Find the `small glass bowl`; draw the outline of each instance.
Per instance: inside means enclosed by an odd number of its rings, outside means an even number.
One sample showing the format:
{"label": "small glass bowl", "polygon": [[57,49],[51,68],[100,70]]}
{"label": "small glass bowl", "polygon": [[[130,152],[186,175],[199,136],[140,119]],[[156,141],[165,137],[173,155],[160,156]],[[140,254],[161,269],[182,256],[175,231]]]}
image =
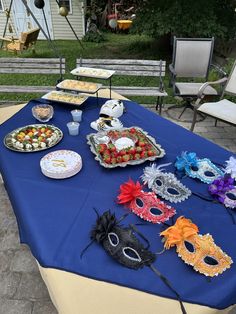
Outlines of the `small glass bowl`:
{"label": "small glass bowl", "polygon": [[32,114],[38,121],[43,122],[47,122],[53,117],[54,111],[53,107],[51,105],[47,104],[40,104],[38,105],[34,105],[36,106],[32,107]]}

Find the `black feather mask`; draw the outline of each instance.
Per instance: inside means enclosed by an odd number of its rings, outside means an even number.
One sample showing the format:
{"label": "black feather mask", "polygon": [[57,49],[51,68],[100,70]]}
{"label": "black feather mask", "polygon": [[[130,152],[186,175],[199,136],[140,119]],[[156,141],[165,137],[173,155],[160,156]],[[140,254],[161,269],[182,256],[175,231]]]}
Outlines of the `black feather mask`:
{"label": "black feather mask", "polygon": [[[166,277],[163,276],[153,265],[156,259],[156,255],[149,250],[149,242],[137,229],[133,224],[126,227],[121,226],[120,223],[127,215],[122,216],[118,221],[115,215],[108,210],[101,215],[95,210],[97,214],[97,218],[95,226],[92,229],[90,235],[92,242],[81,252],[81,257],[92,243],[95,242],[99,243],[110,256],[119,263],[126,267],[136,270],[145,266],[149,266],[152,270],[176,296],[180,303],[181,309],[183,314],[187,314],[179,295],[171,285]],[[137,237],[136,234],[140,236],[147,244],[145,247]]]}

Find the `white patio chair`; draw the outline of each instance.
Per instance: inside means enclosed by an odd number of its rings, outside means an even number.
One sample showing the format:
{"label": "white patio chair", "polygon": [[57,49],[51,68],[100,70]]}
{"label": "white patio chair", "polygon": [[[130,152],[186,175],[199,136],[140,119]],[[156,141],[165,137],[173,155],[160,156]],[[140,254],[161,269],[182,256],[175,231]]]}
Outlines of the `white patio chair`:
{"label": "white patio chair", "polygon": [[[218,77],[226,76],[226,73],[216,66],[212,64],[212,57],[214,45],[214,38],[178,38],[174,37],[172,62],[169,67],[171,74],[170,84],[173,88],[173,95],[178,96],[184,99],[183,110],[178,118],[180,119],[182,115],[187,108],[193,109],[192,102],[197,98],[200,87],[208,80],[209,71],[211,66],[217,70],[220,76]],[[204,96],[215,96],[221,94],[222,90],[218,91],[211,86],[207,86],[204,92]],[[173,106],[169,108],[174,108],[177,106]]]}
{"label": "white patio chair", "polygon": [[[193,131],[196,121],[197,113],[199,113],[210,116],[216,119],[215,122],[215,127],[218,120],[228,123],[235,126],[236,124],[236,103],[224,98],[225,94],[228,94],[232,96],[236,96],[236,60],[235,62],[228,79],[224,78],[218,81],[214,82],[208,82],[203,85],[200,89],[198,93],[198,98],[194,106],[194,114],[192,124],[190,130]],[[227,79],[221,98],[218,102],[207,102],[200,105],[201,100],[204,98],[204,90],[211,85],[221,83]]]}

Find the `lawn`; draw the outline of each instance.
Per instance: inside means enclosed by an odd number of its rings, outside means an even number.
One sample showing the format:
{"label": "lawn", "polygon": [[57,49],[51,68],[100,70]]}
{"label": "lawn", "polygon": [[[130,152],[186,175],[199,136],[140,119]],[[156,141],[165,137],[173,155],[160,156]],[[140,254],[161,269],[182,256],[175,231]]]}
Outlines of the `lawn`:
{"label": "lawn", "polygon": [[[46,40],[38,40],[36,46],[36,53],[34,54],[30,50],[18,55],[18,57],[31,58],[45,58],[61,56],[66,59],[66,73],[65,78],[72,78],[70,72],[75,66],[75,60],[80,57],[89,58],[109,58],[113,59],[117,58],[130,59],[146,59],[165,60],[169,63],[171,59],[171,52],[166,50],[165,46],[155,41],[150,37],[142,35],[106,33],[104,35],[105,41],[100,43],[82,42],[83,49],[78,41],[74,40],[62,40],[52,41],[58,53],[57,55]],[[49,76],[37,75],[22,75],[0,74],[0,84],[5,85],[55,85],[58,77],[54,75]],[[145,78],[124,76],[120,77],[115,76],[113,80],[113,85],[148,86],[157,86],[156,78],[149,77]],[[0,100],[27,100],[31,98],[39,96],[40,95],[22,94],[2,94],[0,96]],[[141,103],[155,103],[155,98],[151,97],[130,97],[131,99]],[[0,57],[17,57],[12,53],[0,50]],[[170,96],[172,92],[168,86],[169,82],[167,69],[167,74],[165,78],[165,88]],[[171,96],[164,100],[169,103],[174,103],[177,101]]]}
{"label": "lawn", "polygon": [[[73,78],[69,73],[75,66],[75,60],[80,57],[89,58],[109,58],[113,59],[117,58],[130,59],[161,59],[165,60],[170,58],[170,54],[166,58],[166,51],[159,45],[148,36],[140,35],[106,33],[104,35],[105,41],[98,43],[82,42],[83,49],[78,41],[74,40],[58,40],[53,42],[59,55],[60,55],[66,59],[66,78]],[[0,84],[5,85],[17,84],[22,85],[54,85],[58,78],[57,76],[23,75],[17,74],[19,75],[2,74],[0,77]],[[55,53],[48,42],[44,40],[38,40],[36,46],[36,52],[34,55],[30,50],[17,55],[20,57],[29,58],[36,57],[41,58],[58,57]],[[156,86],[156,78],[149,78],[129,77],[114,77],[113,82],[114,85],[152,86]],[[0,94],[0,100],[26,100],[39,95],[23,94],[15,95],[9,94]],[[140,102],[151,103],[156,100],[152,97],[132,97],[132,99]],[[14,57],[16,56],[12,53],[4,51],[0,51],[0,57]]]}

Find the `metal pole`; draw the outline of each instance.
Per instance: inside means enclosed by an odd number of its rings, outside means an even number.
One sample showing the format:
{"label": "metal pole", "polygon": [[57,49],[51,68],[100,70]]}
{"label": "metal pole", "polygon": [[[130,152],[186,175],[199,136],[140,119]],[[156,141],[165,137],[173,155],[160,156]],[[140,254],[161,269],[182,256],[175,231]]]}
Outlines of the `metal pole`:
{"label": "metal pole", "polygon": [[51,43],[51,41],[50,33],[47,21],[45,14],[44,8],[42,8],[44,19],[46,26],[48,34],[48,37]]}
{"label": "metal pole", "polygon": [[[6,22],[3,34],[3,38],[5,36],[7,28],[7,25],[10,17],[11,9],[13,1],[14,0],[11,0],[9,7],[9,12],[8,10]],[[1,44],[1,49],[3,45],[3,41]]]}
{"label": "metal pole", "polygon": [[58,56],[60,59],[60,78],[62,81],[62,58],[58,50],[46,33],[43,28],[38,21],[29,7],[26,0],[21,0],[25,6],[26,8],[30,13],[33,19],[44,35],[47,40],[50,44],[56,56]]}
{"label": "metal pole", "polygon": [[[67,22],[75,36],[80,45],[81,45],[82,49],[84,49],[84,48],[81,41],[80,40],[77,35],[73,27],[67,17],[66,15],[65,18]],[[57,0],[55,0],[58,5],[59,8],[60,6],[59,1]]]}

